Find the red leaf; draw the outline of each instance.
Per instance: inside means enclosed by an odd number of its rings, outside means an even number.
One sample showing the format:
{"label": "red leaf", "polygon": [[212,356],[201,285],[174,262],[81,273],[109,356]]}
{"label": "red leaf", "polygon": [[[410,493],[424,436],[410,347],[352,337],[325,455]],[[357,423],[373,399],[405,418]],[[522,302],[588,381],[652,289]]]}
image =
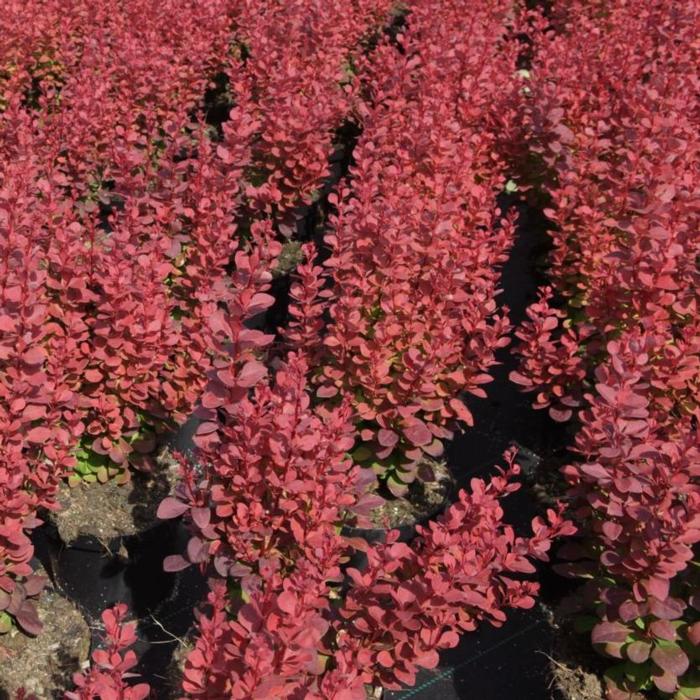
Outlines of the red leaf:
{"label": "red leaf", "polygon": [[650,631],[653,636],[657,638],[669,641],[673,641],[677,639],[677,635],[676,628],[667,620],[656,620],[650,624]]}
{"label": "red leaf", "polygon": [[651,597],[649,604],[650,612],[656,617],[662,620],[673,620],[678,619],[682,616],[686,606],[679,600],[672,598],[661,600]]}
{"label": "red leaf", "polygon": [[15,617],[18,624],[27,634],[34,636],[39,635],[43,627],[43,626],[39,618],[35,607],[33,603],[29,601],[25,601],[20,610],[16,613]]}
{"label": "red leaf", "polygon": [[173,573],[187,568],[192,564],[180,555],[171,555],[164,558],[163,565],[163,571]]}
{"label": "red leaf", "polygon": [[462,421],[471,427],[474,425],[473,415],[468,409],[463,402],[455,398],[449,400],[449,404],[458,419]]}
{"label": "red leaf", "polygon": [[394,431],[386,429],[380,429],[378,432],[377,437],[379,444],[384,447],[393,447],[399,441],[399,437]]}
{"label": "red leaf", "polygon": [[689,660],[687,656],[679,646],[675,644],[665,644],[662,646],[656,645],[651,653],[651,658],[665,673],[673,675],[677,677],[682,675],[689,669]]}
{"label": "red leaf", "polygon": [[162,520],[176,518],[180,516],[190,508],[189,504],[185,503],[174,497],[166,497],[160,504],[157,511],[157,517]]}
{"label": "red leaf", "polygon": [[196,507],[191,509],[191,516],[194,523],[201,529],[207,528],[210,523],[211,516],[211,512],[208,508]]}
{"label": "red leaf", "polygon": [[591,639],[593,644],[619,643],[624,643],[629,633],[628,629],[624,626],[618,623],[612,622],[601,622],[594,627],[591,634]]}
{"label": "red leaf", "polygon": [[386,668],[391,668],[394,664],[394,660],[391,654],[385,650],[381,650],[377,655],[377,660],[379,664]]}
{"label": "red leaf", "polygon": [[278,605],[282,611],[292,615],[296,612],[297,598],[294,594],[289,591],[284,591],[278,596],[277,601]]}
{"label": "red leaf", "polygon": [[331,386],[322,386],[318,388],[316,393],[319,398],[332,398],[338,394],[338,388]]}
{"label": "red leaf", "polygon": [[267,370],[263,364],[257,361],[248,361],[236,377],[237,383],[240,387],[247,388],[253,387],[260,380],[267,375]]}
{"label": "red leaf", "polygon": [[49,428],[41,426],[33,428],[27,432],[26,438],[28,442],[36,444],[43,444],[50,440],[52,432]]}
{"label": "red leaf", "polygon": [[427,445],[432,441],[432,434],[426,425],[421,421],[416,420],[406,427],[403,428],[403,433],[409,442],[416,446]]}
{"label": "red leaf", "polygon": [[641,664],[645,662],[649,657],[652,645],[648,641],[639,640],[630,644],[625,650],[628,658],[634,663]]}
{"label": "red leaf", "polygon": [[41,365],[46,358],[46,353],[44,349],[40,347],[33,347],[28,350],[23,354],[22,358],[24,362],[32,366]]}

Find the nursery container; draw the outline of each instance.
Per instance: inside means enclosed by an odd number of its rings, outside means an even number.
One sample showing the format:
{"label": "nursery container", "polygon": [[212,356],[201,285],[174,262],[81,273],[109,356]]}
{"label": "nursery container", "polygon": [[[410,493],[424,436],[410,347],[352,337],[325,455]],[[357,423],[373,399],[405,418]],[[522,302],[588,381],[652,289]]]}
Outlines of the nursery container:
{"label": "nursery container", "polygon": [[56,588],[79,607],[94,628],[98,625],[102,611],[120,601],[127,604],[133,617],[139,620],[138,633],[139,640],[134,648],[140,661],[136,671],[156,689],[163,685],[170,659],[178,640],[193,624],[193,609],[206,597],[207,583],[195,566],[178,573],[164,572],[162,564],[164,557],[182,551],[190,535],[179,519],[160,523],[139,534],[104,541],[92,536],[82,536],[67,545],[62,541],[55,527],[47,525],[37,529],[34,539],[37,554]]}

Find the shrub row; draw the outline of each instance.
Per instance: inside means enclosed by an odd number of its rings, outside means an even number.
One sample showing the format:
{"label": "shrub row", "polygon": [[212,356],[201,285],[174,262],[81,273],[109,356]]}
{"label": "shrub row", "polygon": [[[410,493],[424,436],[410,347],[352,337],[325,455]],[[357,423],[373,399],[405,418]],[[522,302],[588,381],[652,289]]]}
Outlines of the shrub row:
{"label": "shrub row", "polygon": [[586,593],[591,613],[592,642],[599,651],[620,661],[607,675],[609,698],[638,697],[638,693],[660,691],[664,697],[700,698],[700,602],[697,596],[698,543],[700,539],[700,458],[698,438],[700,362],[700,328],[698,324],[699,187],[700,183],[698,84],[700,9],[696,3],[673,5],[627,0],[615,4],[558,2],[551,26],[537,20],[536,57],[528,86],[526,116],[531,136],[529,174],[543,184],[552,204],[546,211],[553,224],[549,287],[544,288],[519,332],[522,366],[511,379],[536,394],[535,407],[548,409],[555,420],[577,419],[576,461],[563,469],[583,539],[580,545],[566,548],[574,560],[567,570],[590,579]]}
{"label": "shrub row", "polygon": [[[509,343],[507,311],[497,309],[499,273],[513,240],[514,221],[502,214],[496,199],[505,187],[504,165],[497,146],[499,135],[513,116],[514,70],[518,45],[509,37],[505,12],[489,3],[480,3],[466,13],[448,4],[439,14],[455,26],[445,34],[429,15],[437,10],[433,5],[418,3],[410,8],[411,45],[405,36],[398,36],[399,52],[387,45],[376,53],[362,137],[355,150],[351,181],[340,188],[328,240],[327,283],[320,285],[321,269],[292,290],[291,343],[311,355],[317,396],[326,401],[350,396],[357,415],[359,440],[352,457],[380,473],[395,495],[404,494],[424,454],[437,458],[458,424],[474,424],[463,395],[484,396],[497,349]],[[316,321],[326,311],[331,321],[325,334],[318,333]],[[326,295],[313,300],[318,288]]]}

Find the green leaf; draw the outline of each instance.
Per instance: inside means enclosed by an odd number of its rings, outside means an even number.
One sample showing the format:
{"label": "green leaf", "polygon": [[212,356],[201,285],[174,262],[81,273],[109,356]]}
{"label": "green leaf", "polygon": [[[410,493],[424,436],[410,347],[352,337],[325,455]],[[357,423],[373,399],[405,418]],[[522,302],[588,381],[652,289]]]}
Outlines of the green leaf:
{"label": "green leaf", "polygon": [[9,614],[4,612],[0,612],[0,634],[5,634],[9,632],[13,627],[13,623],[12,619]]}
{"label": "green leaf", "polygon": [[395,474],[391,474],[387,480],[387,486],[392,494],[397,497],[404,496],[408,491],[408,485],[401,481]]}
{"label": "green leaf", "polygon": [[651,671],[650,664],[639,664],[629,661],[624,666],[624,672],[627,679],[633,683],[635,690],[640,690],[647,686],[651,683]]}
{"label": "green leaf", "polygon": [[684,700],[700,700],[700,673],[696,672],[692,672],[684,676],[679,683],[679,695]]}
{"label": "green leaf", "polygon": [[382,477],[386,474],[387,470],[387,466],[379,462],[373,462],[370,466],[374,472],[378,477]]}

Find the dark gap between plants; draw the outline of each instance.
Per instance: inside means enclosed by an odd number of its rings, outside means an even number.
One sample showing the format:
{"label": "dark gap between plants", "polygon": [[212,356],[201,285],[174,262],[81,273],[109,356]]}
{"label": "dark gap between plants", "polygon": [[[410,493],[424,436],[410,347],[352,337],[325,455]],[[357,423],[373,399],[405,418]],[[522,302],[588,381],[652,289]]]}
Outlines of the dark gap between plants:
{"label": "dark gap between plants", "polygon": [[[534,610],[509,612],[507,622],[500,629],[484,623],[475,633],[464,634],[456,648],[443,652],[438,669],[420,672],[415,688],[385,692],[385,700],[455,700],[459,699],[500,700],[507,697],[522,700],[546,700],[558,698],[552,679],[549,657],[555,642],[551,623],[551,608],[572,589],[572,583],[552,573],[550,566],[541,565],[536,575],[541,585],[541,593]],[[474,416],[475,427],[457,435],[447,451],[448,464],[459,488],[468,487],[471,478],[492,476],[505,450],[514,445],[521,448],[519,460],[522,470],[522,489],[504,500],[505,520],[523,535],[529,530],[531,518],[545,510],[541,498],[549,496],[569,440],[566,428],[553,422],[545,411],[535,411],[528,396],[521,393],[507,377],[518,363],[512,352],[512,345],[499,351],[497,357],[500,363],[492,372],[494,379],[486,388],[487,399],[468,398],[468,406]],[[547,222],[540,209],[504,197],[500,203],[503,208],[518,207],[519,217],[515,242],[502,273],[500,304],[508,307],[514,328],[524,320],[526,307],[535,300],[540,278],[540,262],[548,247]],[[541,482],[545,482],[547,488],[542,492]]]}

